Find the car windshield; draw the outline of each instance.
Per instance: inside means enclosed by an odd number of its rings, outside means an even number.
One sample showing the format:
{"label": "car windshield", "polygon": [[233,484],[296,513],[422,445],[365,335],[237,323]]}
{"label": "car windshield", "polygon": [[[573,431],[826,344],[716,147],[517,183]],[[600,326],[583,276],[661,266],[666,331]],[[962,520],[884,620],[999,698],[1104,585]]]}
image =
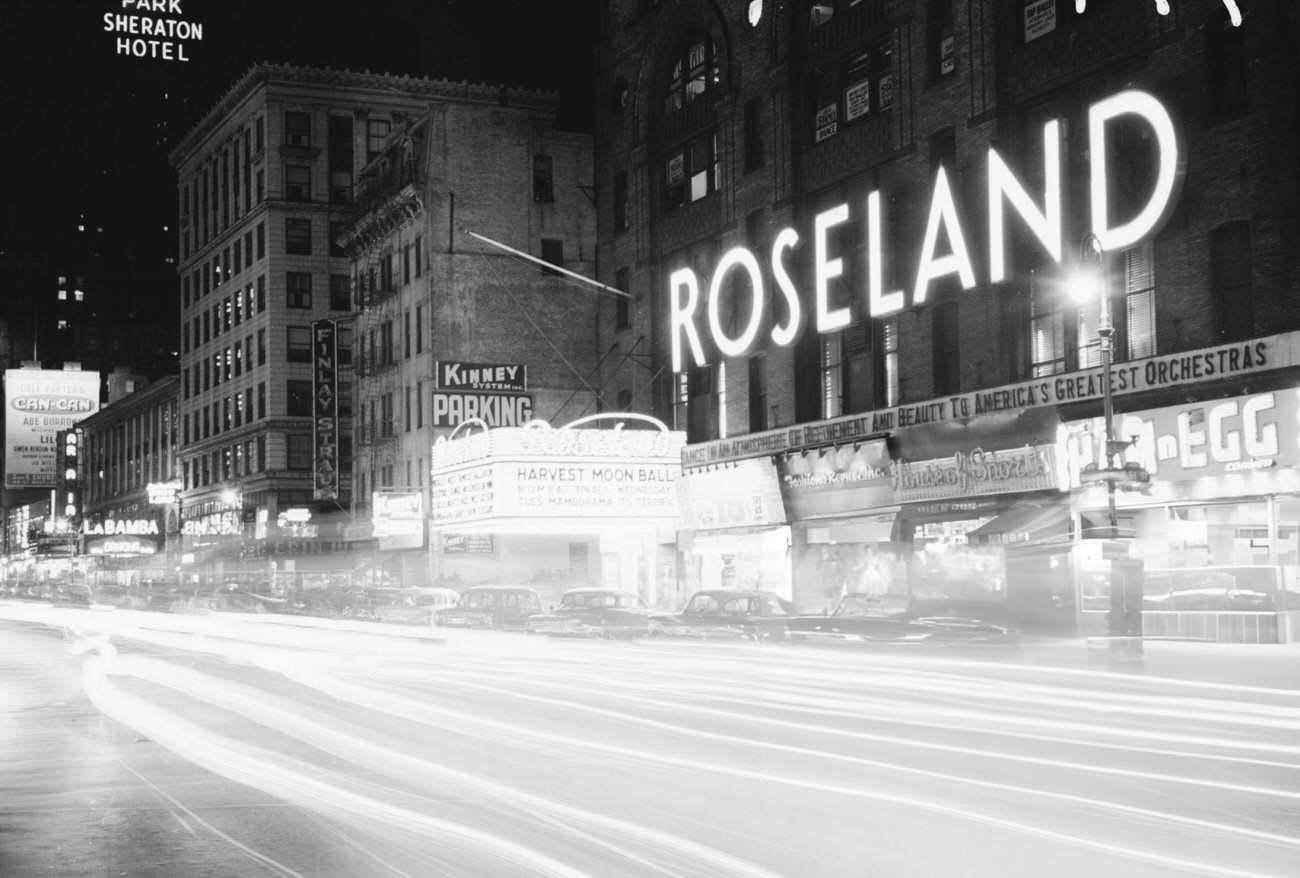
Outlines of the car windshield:
{"label": "car windshield", "polygon": [[620,608],[644,606],[644,602],[639,597],[635,595],[612,592],[582,593],[570,593],[563,596],[561,602],[561,607],[568,608]]}

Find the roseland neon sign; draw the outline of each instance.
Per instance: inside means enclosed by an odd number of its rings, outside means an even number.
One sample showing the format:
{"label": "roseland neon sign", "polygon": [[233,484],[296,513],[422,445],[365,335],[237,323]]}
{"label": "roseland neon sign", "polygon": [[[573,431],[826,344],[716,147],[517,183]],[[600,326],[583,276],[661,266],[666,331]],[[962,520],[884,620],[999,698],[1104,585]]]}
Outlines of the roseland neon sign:
{"label": "roseland neon sign", "polygon": [[[1184,160],[1173,121],[1165,106],[1147,92],[1129,89],[1090,105],[1088,113],[1090,224],[1104,251],[1126,250],[1157,232],[1167,219],[1181,182]],[[864,206],[867,231],[865,300],[870,317],[884,317],[925,303],[931,283],[954,274],[965,291],[976,286],[975,271],[947,174],[942,166],[936,171],[924,238],[911,291],[885,289],[881,198],[879,190],[869,192]],[[1043,191],[1037,203],[994,148],[988,150],[987,198],[989,282],[1006,281],[1006,223],[1008,206],[1055,262],[1060,264],[1063,252],[1060,120],[1050,120],[1043,127]],[[706,329],[713,346],[724,357],[743,357],[754,348],[767,311],[769,290],[757,255],[740,245],[722,255],[707,286]],[[1146,205],[1128,220],[1113,226],[1108,194],[1111,170],[1107,161],[1107,127],[1121,116],[1137,116],[1154,132],[1156,179]],[[845,202],[815,215],[812,229],[813,319],[817,333],[833,332],[851,324],[850,307],[830,307],[830,281],[845,274],[844,258],[829,252],[829,231],[849,220],[851,205]],[[701,302],[701,280],[691,267],[673,270],[669,279],[670,323],[673,371],[683,370],[683,341],[696,365],[707,364],[698,321]],[[770,328],[771,343],[786,347],[797,339],[805,321],[800,295],[785,263],[789,252],[801,241],[798,232],[787,226],[776,235],[770,250],[771,281],[785,305],[786,321]],[[729,336],[723,325],[721,302],[731,272],[740,270],[748,280],[749,320],[739,335]],[[945,231],[950,253],[936,253],[941,233]]]}

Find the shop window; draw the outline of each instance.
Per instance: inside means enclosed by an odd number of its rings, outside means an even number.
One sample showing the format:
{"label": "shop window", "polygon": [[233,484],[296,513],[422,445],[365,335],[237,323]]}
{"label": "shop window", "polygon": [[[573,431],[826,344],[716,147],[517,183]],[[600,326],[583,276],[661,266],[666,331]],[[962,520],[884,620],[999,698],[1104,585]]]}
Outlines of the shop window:
{"label": "shop window", "polygon": [[699,200],[717,190],[720,177],[717,154],[717,135],[710,132],[694,138],[676,149],[669,152],[664,161],[665,186],[664,209],[671,210]]}
{"label": "shop window", "polygon": [[955,299],[938,303],[933,309],[932,322],[933,389],[936,396],[960,393],[961,388],[960,370],[959,305]]}
{"label": "shop window", "polygon": [[1210,246],[1211,280],[1219,321],[1219,336],[1222,341],[1235,341],[1251,337],[1254,333],[1254,300],[1251,267],[1251,233],[1249,221],[1237,221],[1216,228],[1211,233]]}
{"label": "shop window", "polygon": [[553,160],[550,155],[533,155],[533,197],[536,202],[554,202],[553,170]]}
{"label": "shop window", "polygon": [[720,77],[715,45],[706,35],[691,40],[681,52],[673,58],[670,78],[664,98],[664,113],[669,114],[681,109],[687,104],[701,97],[718,84]]}
{"label": "shop window", "polygon": [[1242,28],[1233,26],[1227,9],[1220,7],[1211,12],[1207,17],[1204,28],[1207,86],[1211,114],[1219,118],[1240,115],[1248,110],[1248,89],[1249,57]]}

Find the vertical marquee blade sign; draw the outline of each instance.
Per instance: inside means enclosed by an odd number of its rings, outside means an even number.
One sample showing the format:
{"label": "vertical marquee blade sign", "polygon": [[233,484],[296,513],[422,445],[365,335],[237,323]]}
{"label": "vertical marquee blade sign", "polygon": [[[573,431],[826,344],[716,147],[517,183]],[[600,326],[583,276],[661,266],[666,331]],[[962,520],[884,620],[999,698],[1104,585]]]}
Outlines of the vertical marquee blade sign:
{"label": "vertical marquee blade sign", "polygon": [[313,379],[313,495],[315,500],[336,500],[339,495],[339,469],[338,452],[339,440],[338,417],[338,365],[337,326],[334,320],[324,319],[312,323]]}

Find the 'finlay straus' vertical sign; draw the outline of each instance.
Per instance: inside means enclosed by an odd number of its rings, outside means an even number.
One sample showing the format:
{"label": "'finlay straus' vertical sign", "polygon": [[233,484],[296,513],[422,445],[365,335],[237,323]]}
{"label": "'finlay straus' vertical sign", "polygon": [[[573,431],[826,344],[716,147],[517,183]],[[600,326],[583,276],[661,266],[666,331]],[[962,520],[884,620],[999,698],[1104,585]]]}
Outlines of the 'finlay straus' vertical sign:
{"label": "'finlay straus' vertical sign", "polygon": [[323,319],[312,323],[313,385],[313,448],[314,500],[336,500],[339,494],[338,447],[339,442],[338,411],[337,326],[333,320]]}
{"label": "'finlay straus' vertical sign", "polygon": [[186,42],[203,40],[203,24],[184,20],[180,0],[121,0],[119,11],[104,13],[103,18],[105,31],[115,36],[116,54],[189,62],[186,52]]}

